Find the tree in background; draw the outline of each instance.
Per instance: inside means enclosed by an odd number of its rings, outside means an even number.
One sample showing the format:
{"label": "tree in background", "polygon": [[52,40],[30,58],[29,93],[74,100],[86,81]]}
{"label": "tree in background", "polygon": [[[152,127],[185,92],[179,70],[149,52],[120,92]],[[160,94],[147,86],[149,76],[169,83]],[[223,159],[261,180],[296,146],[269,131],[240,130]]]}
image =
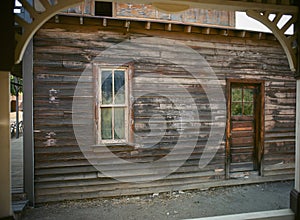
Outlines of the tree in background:
{"label": "tree in background", "polygon": [[23,82],[22,78],[21,78],[11,75],[10,78],[11,85],[10,90],[12,96],[16,96],[17,94],[17,90],[20,93],[24,92],[23,91],[22,87],[23,83]]}

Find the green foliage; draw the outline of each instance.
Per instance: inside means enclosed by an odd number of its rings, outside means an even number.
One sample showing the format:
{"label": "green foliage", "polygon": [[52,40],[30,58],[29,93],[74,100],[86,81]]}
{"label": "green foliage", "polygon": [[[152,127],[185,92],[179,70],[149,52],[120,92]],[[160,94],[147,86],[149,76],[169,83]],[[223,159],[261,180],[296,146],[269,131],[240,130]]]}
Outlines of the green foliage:
{"label": "green foliage", "polygon": [[253,115],[253,89],[241,88],[233,88],[232,91],[232,98],[231,113],[233,116],[244,115]]}
{"label": "green foliage", "polygon": [[12,75],[11,74],[10,79],[11,84],[10,89],[11,95],[16,96],[16,94],[18,89],[20,94],[21,93],[23,92],[23,87],[21,86],[17,86],[12,83],[16,83],[22,85],[23,85],[23,80],[20,78],[16,77]]}
{"label": "green foliage", "polygon": [[242,115],[242,103],[240,102],[236,102],[238,103],[232,103],[231,109],[233,117],[234,116]]}

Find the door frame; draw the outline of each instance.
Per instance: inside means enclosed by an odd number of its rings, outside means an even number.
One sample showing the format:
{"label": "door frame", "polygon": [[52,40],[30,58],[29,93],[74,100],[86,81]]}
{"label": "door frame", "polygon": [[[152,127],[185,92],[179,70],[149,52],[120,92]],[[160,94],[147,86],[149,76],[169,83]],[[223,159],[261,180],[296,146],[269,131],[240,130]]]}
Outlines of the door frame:
{"label": "door frame", "polygon": [[255,140],[257,148],[257,157],[258,169],[259,175],[263,175],[263,165],[264,147],[265,125],[265,80],[245,79],[226,79],[226,89],[227,109],[226,132],[225,155],[225,175],[226,179],[230,179],[230,156],[231,152],[230,147],[230,141],[231,113],[231,88],[233,84],[246,84],[258,86],[259,90],[257,97],[257,105],[256,109],[260,109],[257,111],[255,111],[255,117],[257,121],[255,125],[256,140]]}

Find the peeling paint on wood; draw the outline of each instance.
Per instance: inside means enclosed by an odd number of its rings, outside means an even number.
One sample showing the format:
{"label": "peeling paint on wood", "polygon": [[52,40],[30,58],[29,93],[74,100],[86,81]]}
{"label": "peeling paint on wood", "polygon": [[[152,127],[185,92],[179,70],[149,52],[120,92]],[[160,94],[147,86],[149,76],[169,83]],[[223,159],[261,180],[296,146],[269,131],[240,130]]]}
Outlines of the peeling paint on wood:
{"label": "peeling paint on wood", "polygon": [[[174,129],[180,120],[180,112],[191,113],[183,95],[177,94],[173,97],[183,103],[175,110],[169,100],[156,94],[153,88],[157,85],[171,93],[177,90],[169,78],[176,78],[195,100],[196,106],[201,115],[198,121],[185,121],[181,122],[186,135],[179,144],[183,154],[186,146],[194,139],[198,141],[189,159],[180,168],[163,180],[143,183],[123,183],[106,176],[91,166],[80,150],[74,134],[72,120],[72,105],[75,88],[83,70],[92,71],[91,61],[100,52],[113,45],[129,38],[137,38],[143,36],[156,36],[180,41],[201,54],[213,69],[220,81],[205,79],[212,88],[219,82],[225,93],[226,79],[259,79],[265,82],[265,134],[262,167],[263,175],[272,178],[290,178],[294,173],[295,117],[295,80],[282,49],[272,35],[267,34],[261,40],[255,32],[246,32],[241,36],[240,31],[230,31],[227,36],[222,35],[223,29],[212,28],[204,33],[200,27],[191,27],[187,33],[184,25],[172,25],[171,30],[165,30],[165,24],[151,23],[151,29],[145,29],[147,22],[131,22],[128,32],[123,20],[107,20],[107,27],[102,26],[102,20],[89,18],[81,26],[76,17],[60,16],[60,23],[56,24],[54,18],[45,24],[34,38],[34,124],[35,136],[35,176],[36,202],[40,203],[59,200],[104,197],[162,192],[181,189],[193,189],[225,181],[225,139],[221,144],[216,155],[209,165],[203,169],[199,169],[198,164],[204,149],[212,126],[225,126],[215,121],[227,114],[222,109],[214,120],[210,118],[210,109],[219,109],[218,104],[210,105],[204,89],[195,83],[187,71],[174,65],[145,60],[141,60],[132,64],[134,68],[131,81],[132,92],[131,97],[133,112],[133,128],[138,135],[137,140],[141,145],[111,146],[110,150],[121,158],[138,162],[154,161],[167,155],[178,140],[179,130]],[[82,95],[85,105],[93,105],[94,95],[94,77],[83,78]],[[111,165],[109,160],[106,166],[116,173],[132,167],[118,164]],[[99,146],[95,146],[95,150],[89,153],[103,159],[109,159]],[[134,169],[132,175],[146,180],[150,177]],[[144,77],[156,69],[163,77]],[[93,126],[95,117],[91,116],[78,121],[79,126],[85,119]],[[159,142],[156,138],[166,126],[168,131]],[[184,56],[180,51],[166,51],[170,54]],[[158,54],[145,52],[145,57],[156,57]],[[140,97],[145,92],[151,95]],[[199,135],[195,136],[195,131],[200,130]],[[219,146],[211,146],[212,151]],[[179,159],[183,156],[179,154],[175,158]],[[158,144],[153,148],[146,147]],[[87,135],[87,139],[94,138]],[[160,116],[153,117],[156,113]]]}

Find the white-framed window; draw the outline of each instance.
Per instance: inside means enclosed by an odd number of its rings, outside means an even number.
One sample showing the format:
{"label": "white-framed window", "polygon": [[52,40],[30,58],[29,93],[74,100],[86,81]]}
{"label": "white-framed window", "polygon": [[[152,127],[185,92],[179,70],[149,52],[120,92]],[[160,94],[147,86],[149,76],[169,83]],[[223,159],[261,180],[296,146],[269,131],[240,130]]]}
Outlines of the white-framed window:
{"label": "white-framed window", "polygon": [[128,68],[119,68],[115,69],[111,68],[98,68],[98,132],[98,142],[105,143],[121,143],[128,142],[129,105],[128,96],[129,91],[128,82]]}

